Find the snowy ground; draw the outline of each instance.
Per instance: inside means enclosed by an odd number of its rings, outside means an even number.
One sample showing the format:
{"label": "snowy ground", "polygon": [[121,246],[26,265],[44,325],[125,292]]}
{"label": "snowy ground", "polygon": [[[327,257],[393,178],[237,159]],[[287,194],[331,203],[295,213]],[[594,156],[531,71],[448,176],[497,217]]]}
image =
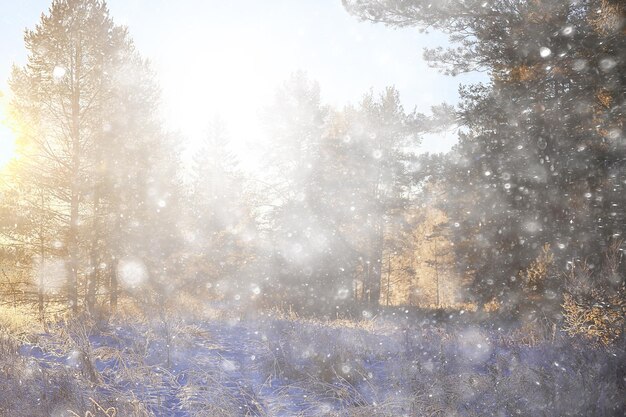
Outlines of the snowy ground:
{"label": "snowy ground", "polygon": [[5,352],[0,381],[0,415],[103,416],[268,416],[485,416],[620,415],[626,397],[623,354],[596,349],[581,351],[572,344],[544,342],[534,346],[524,346],[496,330],[489,330],[483,325],[440,325],[428,318],[417,321],[383,319],[360,323],[341,322],[333,323],[262,315],[241,320],[237,318],[188,319],[166,316],[140,321],[127,320],[89,325],[75,321],[15,345],[17,352],[12,353],[7,339],[1,347]]}

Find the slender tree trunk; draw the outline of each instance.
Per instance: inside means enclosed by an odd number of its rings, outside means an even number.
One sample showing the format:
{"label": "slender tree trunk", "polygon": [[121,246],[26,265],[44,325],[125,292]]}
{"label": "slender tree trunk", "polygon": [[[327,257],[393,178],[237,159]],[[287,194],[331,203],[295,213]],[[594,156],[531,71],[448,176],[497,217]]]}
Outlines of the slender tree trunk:
{"label": "slender tree trunk", "polygon": [[[116,249],[112,247],[111,249],[113,253],[111,255],[109,265],[109,306],[112,311],[116,309],[118,302],[118,280],[117,273],[119,258],[117,255]],[[118,214],[116,217],[115,225],[115,229],[113,237],[113,244],[120,243],[117,242],[120,235],[121,221],[118,209]]]}
{"label": "slender tree trunk", "polygon": [[68,246],[70,261],[68,278],[69,282],[69,300],[71,308],[74,312],[78,312],[78,265],[79,261],[78,246],[78,230],[80,210],[79,211],[80,199],[80,169],[81,155],[80,132],[80,76],[81,78],[80,68],[82,63],[81,54],[80,37],[78,38],[72,70],[71,118],[72,116],[71,135],[72,153],[70,195],[71,195],[70,206],[69,246]]}
{"label": "slender tree trunk", "polygon": [[70,261],[68,266],[69,296],[69,300],[70,306],[75,313],[78,309],[78,211],[78,196],[73,192],[71,201],[70,222],[69,243],[68,248]]}
{"label": "slender tree trunk", "polygon": [[390,283],[392,267],[391,266],[391,254],[389,254],[388,257],[388,261],[387,280],[386,299],[386,305],[389,306],[390,304]]}
{"label": "slender tree trunk", "polygon": [[94,200],[94,208],[92,230],[93,236],[92,236],[90,260],[90,269],[86,300],[86,305],[89,312],[94,313],[98,283],[98,273],[100,257],[98,253],[99,249],[99,232],[98,221],[99,211],[99,191],[96,185]]}
{"label": "slender tree trunk", "polygon": [[118,302],[118,290],[117,267],[117,260],[112,256],[112,261],[109,270],[109,288],[110,286],[109,293],[109,304],[111,310],[115,310],[117,306]]}
{"label": "slender tree trunk", "polygon": [[[39,249],[40,253],[40,267],[38,281],[38,307],[40,320],[43,324],[45,321],[45,316],[44,293],[44,282],[45,260],[45,240],[43,226],[43,219],[40,224],[39,237],[40,245]],[[40,200],[42,213],[43,213],[45,203],[43,190],[41,190],[41,196]]]}
{"label": "slender tree trunk", "polygon": [[376,179],[372,185],[372,198],[375,203],[373,216],[376,216],[375,223],[372,229],[373,234],[368,254],[370,263],[371,272],[370,277],[369,300],[370,304],[374,306],[378,306],[380,302],[382,273],[383,247],[384,243],[383,228],[383,223],[385,214],[384,207],[381,201],[381,177],[382,169],[379,163],[377,169]]}
{"label": "slender tree trunk", "polygon": [[96,303],[96,296],[98,288],[98,275],[99,265],[101,257],[99,253],[100,247],[100,232],[99,227],[100,205],[100,196],[101,188],[99,184],[99,179],[97,176],[100,171],[101,162],[101,148],[100,144],[96,144],[95,160],[96,168],[96,176],[94,179],[94,194],[93,209],[92,236],[90,260],[91,268],[89,278],[86,301],[88,311],[93,314]]}
{"label": "slender tree trunk", "polygon": [[436,237],[434,243],[435,247],[435,251],[434,255],[435,259],[434,265],[435,263],[435,268],[436,288],[436,307],[440,309],[440,283],[439,270],[438,263],[437,250],[437,246]]}
{"label": "slender tree trunk", "polygon": [[361,285],[361,300],[363,301],[367,301],[367,293],[370,270],[370,268],[369,264],[366,260],[363,266],[363,285]]}
{"label": "slender tree trunk", "polygon": [[369,294],[369,300],[372,305],[378,306],[380,302],[381,289],[382,273],[383,243],[384,237],[381,223],[383,221],[379,219],[379,223],[375,229],[375,234],[372,251],[370,253],[370,267],[371,271],[369,279],[370,283]]}
{"label": "slender tree trunk", "polygon": [[[100,243],[100,232],[99,227],[101,188],[101,176],[104,174],[103,169],[102,147],[104,143],[105,134],[97,134],[99,142],[93,144],[95,148],[94,157],[94,164],[95,168],[93,182],[93,209],[92,234],[90,261],[91,267],[88,284],[86,302],[87,308],[90,313],[94,313],[97,300],[97,294],[99,283],[99,265],[102,258]],[[104,72],[100,76],[100,89],[104,91]],[[99,68],[103,71],[104,64],[103,61],[103,55],[99,56]],[[103,115],[101,112],[99,121],[100,126],[104,126]],[[99,110],[102,111],[102,105]]]}

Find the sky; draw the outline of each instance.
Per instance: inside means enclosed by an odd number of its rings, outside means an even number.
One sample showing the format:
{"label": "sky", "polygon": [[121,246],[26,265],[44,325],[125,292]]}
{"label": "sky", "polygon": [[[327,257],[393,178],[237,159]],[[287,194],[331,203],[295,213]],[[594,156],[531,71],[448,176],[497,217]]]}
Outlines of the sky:
{"label": "sky", "polygon": [[[209,122],[217,114],[227,123],[234,145],[245,160],[262,139],[259,117],[260,109],[271,103],[277,87],[295,71],[302,70],[320,84],[323,102],[338,107],[357,102],[371,87],[376,92],[393,85],[399,90],[405,109],[428,112],[430,106],[444,102],[457,103],[459,83],[474,82],[482,78],[476,74],[454,77],[444,76],[428,66],[422,58],[423,47],[446,46],[446,37],[440,34],[420,34],[416,28],[396,29],[359,20],[344,10],[340,0],[245,0],[229,1],[207,0],[108,0],[108,6],[116,24],[127,25],[140,53],[151,61],[162,90],[162,111],[167,127],[182,134],[191,152],[205,134]],[[24,65],[27,54],[23,41],[23,29],[34,27],[43,11],[47,11],[51,0],[0,0],[3,12],[0,16],[0,88],[6,97],[0,99],[0,109],[7,96],[7,82],[12,64]],[[455,134],[428,136],[421,145],[422,151],[445,152],[454,144]]]}

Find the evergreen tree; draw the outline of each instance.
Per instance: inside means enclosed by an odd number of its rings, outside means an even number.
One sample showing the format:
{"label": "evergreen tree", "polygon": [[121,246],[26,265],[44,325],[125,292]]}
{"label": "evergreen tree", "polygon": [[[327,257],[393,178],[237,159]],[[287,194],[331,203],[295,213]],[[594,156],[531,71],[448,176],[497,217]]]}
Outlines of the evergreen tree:
{"label": "evergreen tree", "polygon": [[[45,205],[57,221],[58,249],[67,266],[67,286],[70,305],[77,311],[79,288],[84,282],[78,278],[85,276],[85,304],[91,310],[94,306],[101,276],[97,271],[106,269],[111,305],[115,305],[117,297],[116,262],[130,251],[135,256],[142,256],[141,251],[155,252],[165,237],[173,241],[165,230],[158,236],[146,236],[143,226],[160,224],[164,219],[162,206],[174,188],[176,175],[172,149],[155,116],[158,92],[147,65],[136,52],[125,28],[114,25],[104,2],[99,0],[56,0],[33,31],[26,31],[25,40],[29,53],[27,65],[22,68],[15,68],[10,83],[15,97],[10,106],[20,134],[18,152],[22,154],[15,172],[16,182],[37,184],[45,200]],[[19,198],[29,201],[35,201],[32,195],[24,194]],[[162,259],[164,251],[149,254]],[[28,193],[28,187],[22,187],[21,192]]]}
{"label": "evergreen tree", "polygon": [[[42,163],[43,176],[50,179],[48,186],[64,222],[62,243],[66,251],[69,302],[75,311],[78,307],[78,280],[80,265],[80,251],[79,230],[84,221],[90,164],[88,150],[94,143],[101,130],[97,122],[100,118],[98,103],[106,93],[103,86],[107,66],[115,59],[116,44],[120,42],[122,33],[114,28],[103,2],[95,0],[75,1],[53,1],[48,15],[44,14],[34,30],[26,32],[25,40],[29,55],[27,65],[23,68],[15,68],[10,85],[15,95],[12,105],[14,116],[25,129],[22,133],[22,149],[29,153],[30,161],[37,157]],[[31,174],[25,165],[21,174],[27,176]]]}
{"label": "evergreen tree", "polygon": [[590,257],[594,263],[601,263],[601,249],[614,236],[624,235],[623,182],[626,157],[623,146],[624,60],[624,6],[620,1],[594,0],[573,3],[548,0],[503,2],[453,1],[437,2],[356,0],[343,3],[362,18],[399,26],[415,25],[434,28],[448,33],[455,48],[426,51],[425,57],[434,65],[451,75],[478,69],[490,71],[490,84],[462,87],[458,119],[463,126],[459,144],[450,157],[450,168],[445,176],[450,192],[447,210],[452,221],[460,223],[456,241],[460,267],[476,273],[475,292],[481,302],[495,297],[508,298],[513,308],[521,296],[518,272],[531,264],[545,242],[551,244],[560,263],[573,257]]}
{"label": "evergreen tree", "polygon": [[268,177],[268,204],[271,208],[269,240],[272,244],[271,264],[278,272],[271,282],[274,296],[289,303],[298,300],[298,304],[310,310],[328,304],[327,294],[317,294],[317,289],[327,281],[326,273],[318,269],[324,263],[319,259],[326,251],[326,230],[319,217],[319,208],[312,205],[316,188],[313,183],[320,156],[320,148],[328,109],[321,104],[319,86],[309,80],[304,73],[296,73],[277,91],[274,104],[267,109],[265,118],[272,146],[266,157]]}
{"label": "evergreen tree", "polygon": [[190,279],[196,289],[201,285],[215,288],[218,284],[220,292],[232,293],[244,290],[240,276],[252,254],[252,246],[249,242],[255,234],[254,220],[250,209],[244,175],[238,170],[238,162],[230,146],[226,124],[217,116],[209,125],[208,133],[194,158],[194,168],[189,197],[191,209],[189,245],[189,251],[195,255],[190,265]]}
{"label": "evergreen tree", "polygon": [[359,226],[353,228],[359,235],[357,244],[361,254],[361,271],[359,279],[361,283],[360,299],[377,306],[380,301],[383,253],[385,246],[393,243],[385,240],[385,236],[392,237],[387,232],[398,222],[403,223],[404,210],[407,206],[410,189],[413,184],[413,177],[410,168],[415,157],[410,150],[419,144],[419,140],[413,132],[413,117],[406,114],[400,102],[399,93],[393,88],[387,88],[377,101],[371,93],[365,96],[359,108],[346,110],[348,122],[350,127],[347,134],[350,145],[350,156],[346,166],[351,173],[351,178],[348,182],[352,196],[352,209]]}

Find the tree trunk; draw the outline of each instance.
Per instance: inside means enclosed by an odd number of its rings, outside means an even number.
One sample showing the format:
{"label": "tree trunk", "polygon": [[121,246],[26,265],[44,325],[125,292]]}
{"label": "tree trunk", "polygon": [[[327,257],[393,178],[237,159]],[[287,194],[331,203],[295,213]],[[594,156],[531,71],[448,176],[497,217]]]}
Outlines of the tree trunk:
{"label": "tree trunk", "polygon": [[437,246],[436,237],[435,240],[435,255],[434,253],[435,260],[434,265],[435,263],[435,268],[436,288],[436,307],[440,309],[440,285],[439,268],[437,252]]}
{"label": "tree trunk", "polygon": [[90,313],[94,313],[96,302],[96,296],[98,284],[98,276],[99,260],[100,258],[98,254],[99,236],[98,223],[97,218],[98,214],[97,210],[99,202],[99,198],[96,190],[96,194],[94,206],[94,216],[92,228],[93,235],[92,239],[90,259],[90,270],[88,278],[87,292],[85,301],[87,309]]}
{"label": "tree trunk", "polygon": [[390,284],[392,268],[391,263],[391,252],[388,256],[388,263],[387,278],[386,299],[386,306],[390,306]]}
{"label": "tree trunk", "polygon": [[69,253],[68,277],[69,291],[69,304],[74,313],[78,311],[78,223],[78,196],[73,192],[71,203],[70,220],[69,243],[68,247]]}
{"label": "tree trunk", "polygon": [[118,302],[118,288],[117,269],[117,265],[118,261],[115,257],[111,257],[111,262],[109,266],[109,306],[112,311],[116,309]]}
{"label": "tree trunk", "polygon": [[78,229],[80,210],[79,211],[80,199],[80,169],[81,155],[80,132],[80,78],[81,76],[80,69],[82,62],[80,41],[80,37],[78,38],[72,70],[71,118],[72,116],[71,135],[72,154],[70,194],[71,198],[70,203],[69,234],[68,238],[69,242],[68,248],[70,261],[68,274],[69,294],[69,302],[71,307],[74,312],[78,312],[78,264],[79,260],[78,247]]}
{"label": "tree trunk", "polygon": [[[38,307],[40,320],[43,324],[45,321],[45,316],[44,293],[44,282],[45,260],[45,242],[43,226],[43,220],[40,224],[39,236],[40,244],[40,267],[38,281]],[[41,192],[41,197],[40,201],[42,214],[43,212],[45,203],[44,198],[43,189]]]}
{"label": "tree trunk", "polygon": [[[99,219],[100,203],[100,188],[97,182],[98,178],[94,178],[95,183],[94,188],[94,199],[92,231],[93,235],[92,236],[90,260],[91,267],[88,284],[86,300],[87,309],[90,313],[94,313],[94,309],[96,304],[96,297],[98,286],[98,270],[101,257],[99,255],[99,244],[100,234],[98,217]],[[100,159],[99,145],[96,150],[96,155],[95,162],[99,167],[101,163]]]}
{"label": "tree trunk", "polygon": [[375,235],[372,249],[370,253],[369,265],[370,269],[369,284],[369,301],[371,305],[378,306],[380,302],[381,289],[382,271],[383,244],[384,236],[383,237],[382,218],[376,228],[376,235]]}

